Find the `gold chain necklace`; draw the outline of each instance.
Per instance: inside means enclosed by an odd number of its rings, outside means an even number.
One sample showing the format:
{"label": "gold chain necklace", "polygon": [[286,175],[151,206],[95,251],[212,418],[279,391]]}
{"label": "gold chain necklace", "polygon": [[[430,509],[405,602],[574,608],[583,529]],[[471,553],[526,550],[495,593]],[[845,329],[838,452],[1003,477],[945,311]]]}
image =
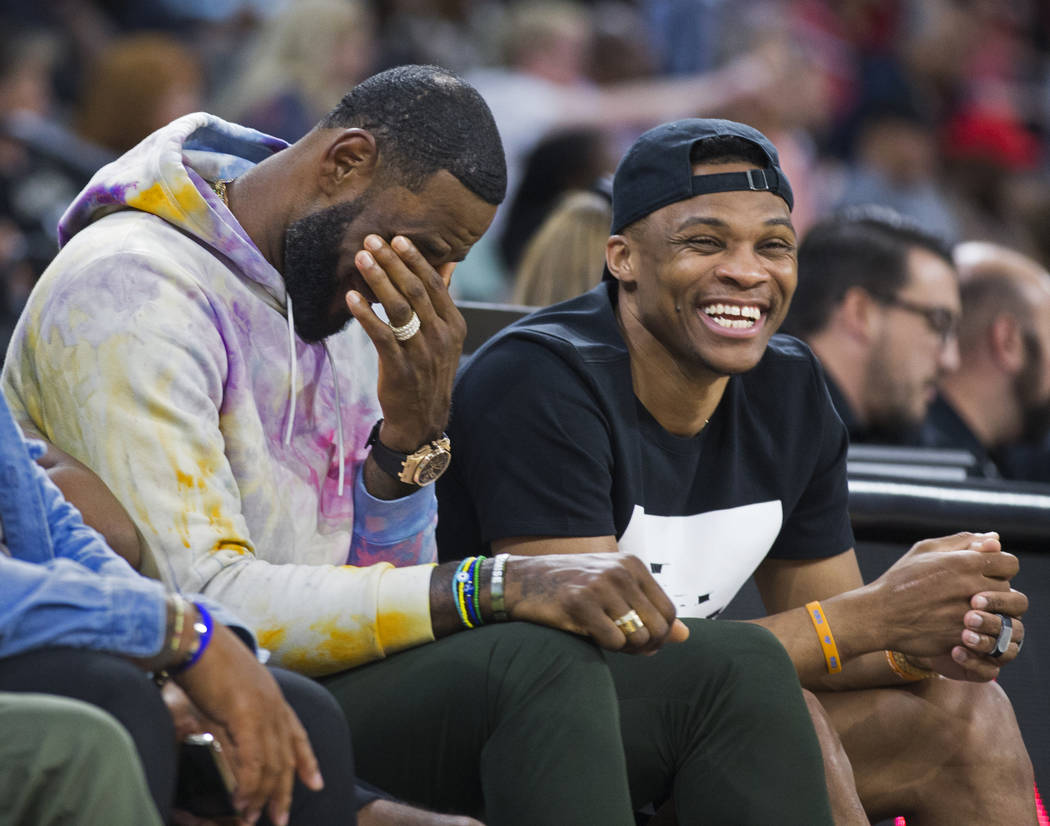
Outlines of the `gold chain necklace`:
{"label": "gold chain necklace", "polygon": [[225,206],[229,207],[229,204],[227,192],[227,184],[232,181],[220,180],[209,182],[210,187],[223,202]]}

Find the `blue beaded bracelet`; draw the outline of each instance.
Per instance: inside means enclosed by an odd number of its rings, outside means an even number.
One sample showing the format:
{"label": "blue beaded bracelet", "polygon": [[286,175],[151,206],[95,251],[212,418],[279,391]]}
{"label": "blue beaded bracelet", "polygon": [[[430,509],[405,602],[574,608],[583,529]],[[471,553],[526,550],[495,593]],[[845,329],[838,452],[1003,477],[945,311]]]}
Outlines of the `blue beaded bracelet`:
{"label": "blue beaded bracelet", "polygon": [[193,603],[197,610],[199,616],[193,627],[198,636],[196,645],[187,661],[173,668],[168,670],[168,674],[174,676],[187,670],[193,666],[199,661],[210,642],[213,632],[213,620],[207,609],[201,603]]}
{"label": "blue beaded bracelet", "polygon": [[468,583],[473,586],[470,568],[476,557],[468,557],[461,561],[454,576],[452,586],[453,598],[462,623],[467,629],[475,627],[470,614],[467,603],[467,589]]}
{"label": "blue beaded bracelet", "polygon": [[471,566],[470,573],[471,582],[469,587],[470,599],[467,603],[467,608],[476,627],[484,624],[481,614],[480,605],[480,574],[482,563],[487,557],[480,555],[476,557]]}

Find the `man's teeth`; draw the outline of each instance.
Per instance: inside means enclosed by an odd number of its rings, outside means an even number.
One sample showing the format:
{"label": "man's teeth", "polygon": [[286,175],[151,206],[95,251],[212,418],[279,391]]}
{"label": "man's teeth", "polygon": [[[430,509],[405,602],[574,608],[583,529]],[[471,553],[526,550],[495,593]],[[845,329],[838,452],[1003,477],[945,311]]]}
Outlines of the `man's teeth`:
{"label": "man's teeth", "polygon": [[714,322],[723,327],[737,329],[745,329],[753,327],[762,314],[757,306],[751,305],[741,306],[737,305],[711,304],[702,309]]}

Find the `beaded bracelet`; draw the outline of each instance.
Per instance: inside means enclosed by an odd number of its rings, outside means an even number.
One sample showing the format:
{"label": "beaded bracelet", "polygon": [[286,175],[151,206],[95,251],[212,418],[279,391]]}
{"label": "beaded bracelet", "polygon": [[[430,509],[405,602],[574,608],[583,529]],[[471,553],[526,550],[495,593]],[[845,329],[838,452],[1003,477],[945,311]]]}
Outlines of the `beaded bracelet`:
{"label": "beaded bracelet", "polygon": [[819,601],[812,601],[805,606],[807,612],[816,631],[826,663],[827,673],[832,674],[842,671],[842,667],[836,643],[821,605]]}
{"label": "beaded bracelet", "polygon": [[510,553],[500,553],[494,558],[492,570],[490,587],[491,603],[494,622],[504,622],[509,619],[505,609],[505,570]]}
{"label": "beaded bracelet", "polygon": [[937,677],[937,672],[914,665],[903,653],[891,650],[886,650],[885,655],[890,668],[902,679],[911,682]]}
{"label": "beaded bracelet", "polygon": [[480,608],[480,591],[481,593],[480,578],[482,564],[487,558],[480,554],[471,565],[471,582],[472,598],[467,608],[472,607],[472,618],[477,626],[484,624]]}
{"label": "beaded bracelet", "polygon": [[172,654],[177,654],[181,646],[181,640],[184,628],[186,608],[186,601],[178,594],[172,594],[172,600],[174,613],[171,637],[170,636],[169,647]]}
{"label": "beaded bracelet", "polygon": [[175,667],[168,670],[169,675],[173,676],[183,672],[194,666],[200,659],[209,645],[213,632],[213,621],[211,615],[203,605],[195,602],[194,605],[198,612],[198,618],[193,627],[198,636],[187,660]]}
{"label": "beaded bracelet", "polygon": [[467,592],[468,586],[473,592],[473,578],[470,568],[477,558],[472,556],[464,559],[460,562],[452,581],[453,598],[461,621],[465,627],[469,629],[475,627],[467,606]]}

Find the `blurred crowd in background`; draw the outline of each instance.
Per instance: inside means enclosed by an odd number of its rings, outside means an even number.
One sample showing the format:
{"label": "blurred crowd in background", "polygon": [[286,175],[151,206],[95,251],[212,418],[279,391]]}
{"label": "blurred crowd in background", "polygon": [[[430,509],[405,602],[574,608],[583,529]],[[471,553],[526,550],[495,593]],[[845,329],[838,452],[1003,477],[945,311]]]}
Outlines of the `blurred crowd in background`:
{"label": "blurred crowd in background", "polygon": [[[1050,3],[1028,0],[613,0],[514,3],[500,0],[95,0],[0,0],[0,333],[5,338],[30,288],[55,251],[57,218],[96,168],[179,115],[201,109],[292,141],[306,133],[357,80],[401,63],[434,63],[455,70],[474,82],[493,108],[507,151],[512,189],[490,232],[457,271],[453,284],[458,298],[540,304],[563,296],[548,284],[534,293],[526,267],[528,242],[565,194],[590,217],[571,223],[576,235],[588,224],[602,237],[608,176],[621,152],[641,131],[660,121],[691,115],[723,116],[750,123],[774,139],[796,194],[795,223],[800,232],[839,205],[874,202],[891,206],[953,242],[972,238],[996,241],[1050,264]],[[529,265],[548,276],[567,256],[576,242],[560,239],[555,258]],[[597,282],[601,271],[590,251],[580,269]],[[590,284],[568,285],[570,295]]]}

